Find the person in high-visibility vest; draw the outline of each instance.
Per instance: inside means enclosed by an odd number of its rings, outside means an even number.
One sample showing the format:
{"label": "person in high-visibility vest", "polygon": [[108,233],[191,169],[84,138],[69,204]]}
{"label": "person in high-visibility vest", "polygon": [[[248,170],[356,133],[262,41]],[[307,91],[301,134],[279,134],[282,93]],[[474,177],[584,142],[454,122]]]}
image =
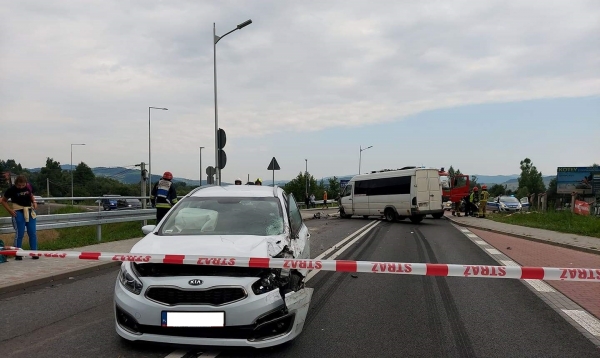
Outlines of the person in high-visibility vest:
{"label": "person in high-visibility vest", "polygon": [[176,204],[178,200],[176,191],[171,181],[173,177],[172,173],[167,171],[163,175],[162,179],[159,180],[154,186],[152,190],[150,200],[151,198],[152,206],[156,208],[156,212],[157,224],[161,221],[171,208],[172,206]]}
{"label": "person in high-visibility vest", "polygon": [[476,216],[478,211],[479,195],[478,191],[478,187],[475,186],[472,191],[470,195],[470,203],[471,207],[470,214],[472,216]]}
{"label": "person in high-visibility vest", "polygon": [[479,213],[478,217],[483,218],[485,218],[486,212],[486,208],[489,197],[489,193],[487,190],[487,185],[482,185],[482,191],[480,194]]}

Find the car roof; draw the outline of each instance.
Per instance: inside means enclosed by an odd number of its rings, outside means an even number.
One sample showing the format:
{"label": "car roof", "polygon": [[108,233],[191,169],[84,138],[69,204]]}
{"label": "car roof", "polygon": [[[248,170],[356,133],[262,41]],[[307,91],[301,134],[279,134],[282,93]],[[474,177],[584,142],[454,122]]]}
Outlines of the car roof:
{"label": "car roof", "polygon": [[[228,185],[226,186],[210,186],[202,187],[190,194],[190,197],[274,197],[274,188],[269,186],[238,185]],[[277,194],[280,195],[284,192],[282,189],[276,186]]]}

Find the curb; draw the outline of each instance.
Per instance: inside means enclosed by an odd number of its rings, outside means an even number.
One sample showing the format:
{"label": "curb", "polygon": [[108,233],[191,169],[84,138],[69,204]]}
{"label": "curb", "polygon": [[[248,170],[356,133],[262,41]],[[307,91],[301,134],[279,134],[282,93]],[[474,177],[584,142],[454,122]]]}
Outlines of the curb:
{"label": "curb", "polygon": [[457,225],[464,227],[472,228],[476,229],[514,237],[527,240],[561,247],[584,252],[593,254],[600,255],[600,249],[594,249],[552,241],[534,237],[530,236],[522,235],[504,231],[486,228],[479,226],[465,223],[461,223],[450,218],[445,216],[446,219],[452,222]]}
{"label": "curb", "polygon": [[31,287],[32,286],[40,285],[46,283],[60,280],[68,278],[74,276],[81,275],[97,271],[106,269],[112,266],[117,267],[122,263],[120,262],[107,262],[89,267],[88,267],[67,271],[49,276],[28,281],[24,281],[16,283],[11,285],[0,287],[0,295],[13,292]]}

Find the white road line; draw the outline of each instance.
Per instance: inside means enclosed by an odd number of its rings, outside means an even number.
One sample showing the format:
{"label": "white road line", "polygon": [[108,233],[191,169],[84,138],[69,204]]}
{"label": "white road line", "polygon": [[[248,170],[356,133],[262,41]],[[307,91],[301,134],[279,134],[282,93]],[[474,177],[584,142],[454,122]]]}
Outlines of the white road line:
{"label": "white road line", "polygon": [[525,281],[537,291],[540,292],[556,292],[556,290],[549,285],[544,282],[540,280],[525,279],[524,281]]}
{"label": "white road line", "polygon": [[214,358],[218,356],[221,352],[213,351],[207,351],[209,352],[205,352],[198,356],[198,358],[204,357],[205,358]]}
{"label": "white road line", "polygon": [[[378,225],[382,221],[377,221],[365,230],[359,235],[340,249],[334,254],[329,257],[328,260],[333,260],[339,256],[342,253],[349,247],[369,232],[373,228]],[[305,283],[315,276],[315,275],[321,271],[310,271],[308,275],[307,275],[305,279]],[[342,244],[354,235],[354,233],[348,237],[332,247],[332,249],[337,247]],[[326,255],[321,254],[320,256],[314,259],[321,259]]]}
{"label": "white road line", "polygon": [[600,337],[600,321],[591,315],[587,312],[580,310],[570,310],[562,309],[563,312],[576,322],[587,331],[591,334],[597,337]]}
{"label": "white road line", "polygon": [[485,249],[487,252],[493,255],[501,255],[502,253],[496,249]]}
{"label": "white road line", "polygon": [[165,357],[166,358],[180,358],[184,356],[188,353],[188,350],[178,350],[174,351]]}
{"label": "white road line", "polygon": [[466,229],[460,229],[461,232],[466,233],[470,233],[470,230]]}
{"label": "white road line", "polygon": [[470,238],[480,238],[476,235],[471,233],[466,233],[465,235]]}
{"label": "white road line", "polygon": [[346,242],[356,235],[364,230],[366,230],[369,226],[373,226],[379,222],[380,221],[374,221],[362,227],[353,233],[349,235],[318,256],[313,259],[315,260],[319,260],[323,258],[333,251],[337,249]]}
{"label": "white road line", "polygon": [[511,260],[500,260],[501,263],[506,266],[515,266],[519,267],[520,265],[515,262]]}
{"label": "white road line", "polygon": [[476,244],[481,245],[488,245],[488,243],[482,240],[473,240]]}

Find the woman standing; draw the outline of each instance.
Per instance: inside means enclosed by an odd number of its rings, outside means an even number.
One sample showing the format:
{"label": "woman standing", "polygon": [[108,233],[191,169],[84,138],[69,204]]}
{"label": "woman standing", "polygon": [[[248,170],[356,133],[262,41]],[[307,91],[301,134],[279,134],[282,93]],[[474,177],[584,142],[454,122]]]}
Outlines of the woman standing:
{"label": "woman standing", "polygon": [[[21,248],[26,228],[29,240],[31,250],[37,250],[36,215],[37,204],[32,192],[25,176],[18,175],[13,186],[6,190],[1,200],[2,205],[10,214],[13,218],[13,225],[15,226],[17,233],[15,240],[14,246]],[[12,200],[12,209],[8,204],[8,199]],[[22,256],[17,256],[15,260],[22,260]],[[34,259],[38,259],[38,257],[31,257]]]}

